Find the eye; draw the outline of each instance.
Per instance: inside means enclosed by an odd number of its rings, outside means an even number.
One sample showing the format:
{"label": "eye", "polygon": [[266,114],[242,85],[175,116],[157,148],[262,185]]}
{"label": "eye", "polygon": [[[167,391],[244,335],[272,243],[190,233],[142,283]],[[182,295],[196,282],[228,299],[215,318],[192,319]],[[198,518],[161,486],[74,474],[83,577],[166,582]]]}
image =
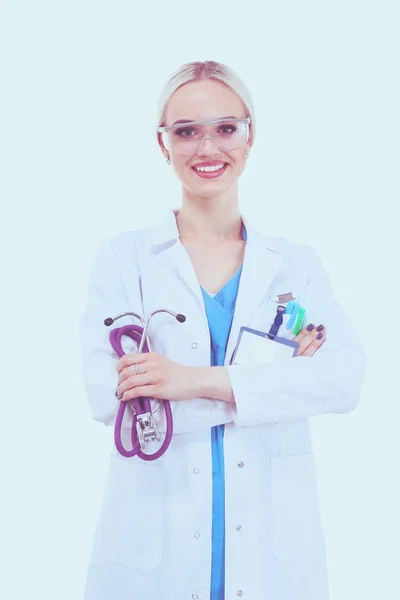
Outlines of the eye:
{"label": "eye", "polygon": [[181,138],[188,138],[192,137],[194,136],[192,135],[196,133],[193,127],[185,127],[184,128],[180,128],[174,131],[174,135]]}
{"label": "eye", "polygon": [[219,128],[219,132],[226,135],[233,134],[237,131],[237,127],[234,125],[227,124],[225,125],[221,125]]}

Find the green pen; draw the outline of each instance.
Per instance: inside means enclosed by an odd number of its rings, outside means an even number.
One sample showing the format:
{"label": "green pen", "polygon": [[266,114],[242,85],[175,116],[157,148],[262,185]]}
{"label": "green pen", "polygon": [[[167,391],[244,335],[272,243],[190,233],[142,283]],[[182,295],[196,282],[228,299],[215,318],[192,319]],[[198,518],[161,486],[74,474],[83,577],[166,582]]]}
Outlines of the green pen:
{"label": "green pen", "polygon": [[294,336],[295,336],[300,332],[304,318],[306,312],[304,308],[300,308],[293,328],[293,332]]}

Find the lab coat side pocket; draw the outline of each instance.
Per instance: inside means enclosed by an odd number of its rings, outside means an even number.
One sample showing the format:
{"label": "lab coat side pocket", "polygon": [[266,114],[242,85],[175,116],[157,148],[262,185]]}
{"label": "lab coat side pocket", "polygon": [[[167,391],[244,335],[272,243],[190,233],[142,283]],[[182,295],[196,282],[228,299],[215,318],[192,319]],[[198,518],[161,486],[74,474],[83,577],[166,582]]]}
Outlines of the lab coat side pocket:
{"label": "lab coat side pocket", "polygon": [[164,516],[165,466],[152,463],[147,463],[136,457],[127,458],[112,453],[94,544],[94,552],[104,561],[135,569],[150,570],[154,569],[161,563],[163,538]]}
{"label": "lab coat side pocket", "polygon": [[290,561],[325,553],[325,542],[319,508],[314,457],[312,452],[304,454],[272,457],[270,461],[271,471],[271,504],[273,553],[282,561]]}

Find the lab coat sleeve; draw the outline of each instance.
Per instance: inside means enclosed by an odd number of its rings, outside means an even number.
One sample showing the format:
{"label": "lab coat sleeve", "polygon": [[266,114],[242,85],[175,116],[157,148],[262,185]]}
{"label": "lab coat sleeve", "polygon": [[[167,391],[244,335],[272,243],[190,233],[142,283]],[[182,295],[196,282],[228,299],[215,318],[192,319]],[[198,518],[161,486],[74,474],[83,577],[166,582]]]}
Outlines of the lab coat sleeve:
{"label": "lab coat sleeve", "polygon": [[[117,259],[114,247],[118,236],[106,240],[101,243],[90,268],[86,306],[79,322],[79,333],[81,345],[83,378],[89,406],[94,419],[107,425],[114,425],[120,401],[116,399],[115,393],[118,382],[118,375],[116,368],[119,357],[114,351],[109,340],[109,336],[111,329],[129,324],[141,324],[133,317],[126,316],[121,318],[109,327],[104,325],[104,320],[108,317],[115,317],[124,312],[133,311],[141,315],[141,303],[139,279],[139,272],[135,265],[134,242],[134,237],[131,232],[126,232],[130,235],[126,251],[130,250],[132,241],[132,260],[129,265],[133,293],[135,297],[135,307],[129,304],[122,276],[121,266],[117,263]],[[137,345],[129,338],[124,335],[123,348],[125,353],[137,351]],[[130,409],[126,409],[124,417],[124,425],[129,425],[132,421]]]}
{"label": "lab coat sleeve", "polygon": [[367,359],[357,335],[343,309],[334,299],[328,276],[314,250],[310,246],[305,246],[310,266],[305,294],[301,300],[301,305],[307,310],[307,322],[315,325],[324,324],[327,338],[324,343],[312,357],[289,357],[269,363],[258,363],[227,366],[236,405],[235,425],[254,425],[263,423],[302,418],[329,413],[346,413],[358,406],[365,372]]}

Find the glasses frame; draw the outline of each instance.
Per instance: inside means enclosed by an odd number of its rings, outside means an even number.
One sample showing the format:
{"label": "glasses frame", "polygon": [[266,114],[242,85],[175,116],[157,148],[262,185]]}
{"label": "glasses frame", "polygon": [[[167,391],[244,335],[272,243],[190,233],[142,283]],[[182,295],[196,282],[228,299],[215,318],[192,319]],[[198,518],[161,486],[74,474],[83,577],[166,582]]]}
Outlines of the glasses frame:
{"label": "glasses frame", "polygon": [[229,118],[220,118],[211,120],[197,121],[189,121],[167,126],[162,126],[157,128],[157,131],[161,133],[166,133],[172,130],[172,129],[183,128],[186,126],[190,126],[194,125],[203,124],[205,125],[217,123],[224,123],[230,121],[245,123],[249,125],[251,121],[250,117],[245,117],[241,118],[237,117],[231,117]]}

